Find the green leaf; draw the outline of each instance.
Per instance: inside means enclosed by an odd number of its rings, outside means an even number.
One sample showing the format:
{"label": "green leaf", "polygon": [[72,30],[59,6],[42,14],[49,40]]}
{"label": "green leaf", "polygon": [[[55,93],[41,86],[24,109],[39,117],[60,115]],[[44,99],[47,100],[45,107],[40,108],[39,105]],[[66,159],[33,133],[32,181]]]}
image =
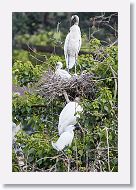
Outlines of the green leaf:
{"label": "green leaf", "polygon": [[109,110],[107,106],[104,106],[104,108],[108,113]]}
{"label": "green leaf", "polygon": [[83,150],[79,150],[78,152],[80,155],[81,157],[83,154]]}
{"label": "green leaf", "polygon": [[35,148],[31,148],[28,153],[28,155],[35,153]]}

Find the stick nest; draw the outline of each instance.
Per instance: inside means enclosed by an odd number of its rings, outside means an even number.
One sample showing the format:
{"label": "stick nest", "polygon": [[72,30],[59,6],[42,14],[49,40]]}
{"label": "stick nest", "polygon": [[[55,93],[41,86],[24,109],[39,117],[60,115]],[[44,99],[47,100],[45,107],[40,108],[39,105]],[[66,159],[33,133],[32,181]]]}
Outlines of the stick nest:
{"label": "stick nest", "polygon": [[96,92],[96,88],[94,78],[95,77],[91,74],[82,74],[77,76],[73,75],[70,79],[65,80],[58,76],[56,76],[52,70],[50,70],[45,73],[44,73],[39,82],[35,85],[34,90],[36,93],[46,98],[47,99],[54,99],[59,97],[62,96],[64,91],[66,91],[70,97],[74,99],[77,96],[81,96],[85,98],[92,99],[94,99]]}

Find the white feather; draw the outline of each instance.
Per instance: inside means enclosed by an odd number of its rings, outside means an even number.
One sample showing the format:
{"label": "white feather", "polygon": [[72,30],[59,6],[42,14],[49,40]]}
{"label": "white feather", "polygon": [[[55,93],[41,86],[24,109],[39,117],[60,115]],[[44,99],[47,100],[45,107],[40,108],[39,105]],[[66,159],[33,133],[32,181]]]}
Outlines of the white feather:
{"label": "white feather", "polygon": [[75,64],[76,60],[78,56],[79,51],[81,47],[81,34],[79,26],[76,24],[75,24],[70,28],[70,32],[67,34],[64,45],[64,51],[66,63],[67,68],[71,69]]}
{"label": "white feather", "polygon": [[61,62],[57,62],[57,64],[55,74],[65,80],[68,79],[72,78],[71,77],[71,76],[68,72],[63,69],[62,70],[62,66],[63,66]]}
{"label": "white feather", "polygon": [[68,126],[67,127],[63,133],[62,133],[57,141],[57,142],[54,143],[53,141],[52,144],[53,148],[57,150],[58,151],[62,151],[66,146],[70,146],[74,137],[74,132],[73,131],[75,127],[72,125]]}
{"label": "white feather", "polygon": [[15,136],[20,129],[21,131],[21,125],[19,123],[18,127],[13,121],[12,123],[12,140],[15,140]]}
{"label": "white feather", "polygon": [[59,122],[58,127],[59,135],[61,135],[65,130],[67,126],[71,125],[75,125],[77,122],[77,117],[81,117],[80,116],[77,112],[82,112],[83,110],[83,108],[76,102],[69,102],[63,109],[60,114],[59,118]]}

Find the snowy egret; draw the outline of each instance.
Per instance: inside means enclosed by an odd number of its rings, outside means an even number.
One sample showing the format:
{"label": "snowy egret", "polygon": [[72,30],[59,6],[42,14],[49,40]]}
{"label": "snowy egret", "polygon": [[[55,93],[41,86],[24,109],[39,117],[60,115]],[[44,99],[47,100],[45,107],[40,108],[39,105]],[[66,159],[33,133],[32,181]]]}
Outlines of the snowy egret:
{"label": "snowy egret", "polygon": [[59,135],[61,135],[65,130],[67,126],[71,125],[75,125],[77,122],[77,118],[80,118],[80,114],[79,113],[83,111],[83,109],[79,104],[79,100],[81,100],[77,97],[76,99],[75,97],[75,101],[69,101],[63,109],[60,114],[59,118],[59,122],[58,127]]}
{"label": "snowy egret", "polygon": [[62,133],[57,141],[57,142],[54,143],[53,141],[52,144],[53,148],[57,150],[57,151],[61,151],[67,146],[71,146],[72,141],[74,137],[74,131],[72,131],[76,128],[75,127],[74,125],[70,125],[66,127],[64,132]]}
{"label": "snowy egret", "polygon": [[81,32],[79,26],[78,27],[79,21],[79,17],[77,15],[73,15],[71,18],[71,22],[72,26],[70,28],[70,32],[67,34],[64,45],[64,52],[66,63],[66,65],[69,73],[69,69],[71,69],[75,64],[75,74],[76,72],[76,67],[78,54],[80,50],[81,46]]}
{"label": "snowy egret", "polygon": [[70,79],[71,77],[71,76],[68,72],[63,69],[62,70],[63,65],[62,62],[57,62],[55,74],[65,80],[66,79]]}

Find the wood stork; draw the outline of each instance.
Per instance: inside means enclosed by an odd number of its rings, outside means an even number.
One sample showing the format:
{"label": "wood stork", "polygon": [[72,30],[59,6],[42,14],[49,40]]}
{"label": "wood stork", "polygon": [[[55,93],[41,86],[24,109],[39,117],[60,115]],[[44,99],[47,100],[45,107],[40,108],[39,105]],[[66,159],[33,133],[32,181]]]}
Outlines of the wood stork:
{"label": "wood stork", "polygon": [[54,143],[53,141],[52,144],[53,148],[57,150],[57,151],[61,151],[67,146],[71,146],[72,141],[74,137],[74,131],[72,131],[76,128],[75,127],[74,125],[70,125],[66,127],[64,132],[62,133],[57,141],[57,142]]}
{"label": "wood stork", "polygon": [[77,122],[77,118],[80,118],[80,116],[79,112],[82,112],[83,110],[83,109],[79,104],[79,99],[78,97],[74,100],[76,101],[69,101],[63,109],[60,114],[59,118],[58,131],[60,136],[63,132],[64,132],[67,127],[67,126],[71,125],[75,125]]}
{"label": "wood stork", "polygon": [[65,80],[72,78],[71,77],[71,76],[68,72],[63,69],[62,70],[63,65],[62,62],[57,62],[56,67],[56,69],[55,74]]}
{"label": "wood stork", "polygon": [[71,69],[75,64],[75,74],[76,72],[76,67],[78,54],[80,50],[81,46],[81,34],[79,26],[78,27],[79,21],[79,17],[77,15],[73,15],[71,18],[72,27],[71,25],[70,30],[71,31],[67,34],[64,45],[64,52],[66,63],[66,65],[69,73],[69,69]]}

